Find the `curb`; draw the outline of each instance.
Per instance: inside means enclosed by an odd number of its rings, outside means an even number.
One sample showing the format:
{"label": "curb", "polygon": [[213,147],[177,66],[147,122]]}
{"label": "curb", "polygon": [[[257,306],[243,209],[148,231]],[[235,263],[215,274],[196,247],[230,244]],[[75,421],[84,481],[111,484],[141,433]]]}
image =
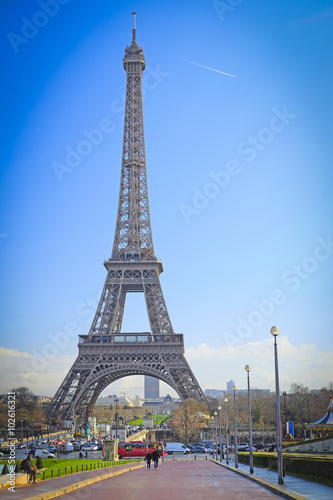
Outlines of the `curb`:
{"label": "curb", "polygon": [[20,500],[48,500],[62,495],[97,482],[106,479],[143,467],[143,465],[137,465],[139,466],[132,467],[118,471],[113,472],[99,476],[91,478],[75,483],[59,489],[46,492],[33,496],[27,497]]}
{"label": "curb", "polygon": [[287,500],[306,500],[305,497],[299,495],[295,493],[290,493],[285,491],[282,486],[277,485],[273,485],[265,480],[258,478],[240,470],[236,468],[224,464],[213,459],[209,459],[216,464],[234,472],[254,482],[268,490],[278,495]]}

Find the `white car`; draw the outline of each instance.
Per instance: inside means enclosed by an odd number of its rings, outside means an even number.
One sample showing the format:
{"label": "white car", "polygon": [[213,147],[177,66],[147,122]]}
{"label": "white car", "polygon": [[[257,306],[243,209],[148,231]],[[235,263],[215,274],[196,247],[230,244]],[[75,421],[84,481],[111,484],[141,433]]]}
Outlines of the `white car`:
{"label": "white car", "polygon": [[34,453],[34,458],[40,457],[41,458],[56,458],[56,455],[49,451],[50,450],[42,449],[36,449]]}
{"label": "white car", "polygon": [[87,445],[83,447],[82,446],[81,451],[94,451],[98,450],[98,446],[96,445]]}

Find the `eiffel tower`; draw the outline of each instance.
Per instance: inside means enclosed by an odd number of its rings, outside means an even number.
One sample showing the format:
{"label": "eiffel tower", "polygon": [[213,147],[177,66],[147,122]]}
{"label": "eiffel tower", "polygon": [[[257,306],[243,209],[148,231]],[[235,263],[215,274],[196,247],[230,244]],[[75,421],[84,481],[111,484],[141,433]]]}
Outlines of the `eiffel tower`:
{"label": "eiffel tower", "polygon": [[[146,375],[155,377],[167,383],[177,392],[181,399],[193,398],[203,401],[207,401],[184,356],[184,344],[183,335],[174,333],[163,295],[159,277],[163,271],[162,262],[155,257],[154,252],[150,219],[147,184],[141,80],[145,65],[143,50],[136,41],[135,13],[133,13],[132,45],[126,47],[123,63],[127,78],[121,176],[118,209],[113,247],[111,258],[104,262],[107,274],[99,303],[88,335],[79,335],[79,355],[53,398],[50,408],[50,415],[70,419],[75,415],[85,422],[91,414],[97,397],[107,386],[118,379],[132,375]],[[121,333],[126,294],[131,292],[144,293],[151,331],[147,333]]]}

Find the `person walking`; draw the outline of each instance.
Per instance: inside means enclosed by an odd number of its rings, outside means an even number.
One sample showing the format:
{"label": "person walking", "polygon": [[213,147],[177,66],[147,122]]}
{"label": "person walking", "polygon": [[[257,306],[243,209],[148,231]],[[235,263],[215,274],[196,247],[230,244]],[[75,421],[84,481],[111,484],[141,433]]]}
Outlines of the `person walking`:
{"label": "person walking", "polygon": [[151,453],[149,452],[151,451],[148,451],[144,460],[147,462],[147,468],[150,469],[151,463],[151,461],[153,457]]}
{"label": "person walking", "polygon": [[152,458],[154,462],[154,468],[158,468],[158,466],[160,455],[157,449],[155,449],[152,454]]}

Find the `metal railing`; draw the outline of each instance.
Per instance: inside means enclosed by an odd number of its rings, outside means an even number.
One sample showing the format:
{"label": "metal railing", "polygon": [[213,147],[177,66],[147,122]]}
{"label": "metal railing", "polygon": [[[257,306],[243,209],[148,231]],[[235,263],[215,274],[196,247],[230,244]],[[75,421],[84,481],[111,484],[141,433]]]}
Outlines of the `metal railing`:
{"label": "metal railing", "polygon": [[183,334],[159,335],[153,335],[149,333],[144,332],[142,333],[128,333],[120,334],[98,335],[79,335],[79,344],[147,344],[157,343],[178,344],[183,344]]}

